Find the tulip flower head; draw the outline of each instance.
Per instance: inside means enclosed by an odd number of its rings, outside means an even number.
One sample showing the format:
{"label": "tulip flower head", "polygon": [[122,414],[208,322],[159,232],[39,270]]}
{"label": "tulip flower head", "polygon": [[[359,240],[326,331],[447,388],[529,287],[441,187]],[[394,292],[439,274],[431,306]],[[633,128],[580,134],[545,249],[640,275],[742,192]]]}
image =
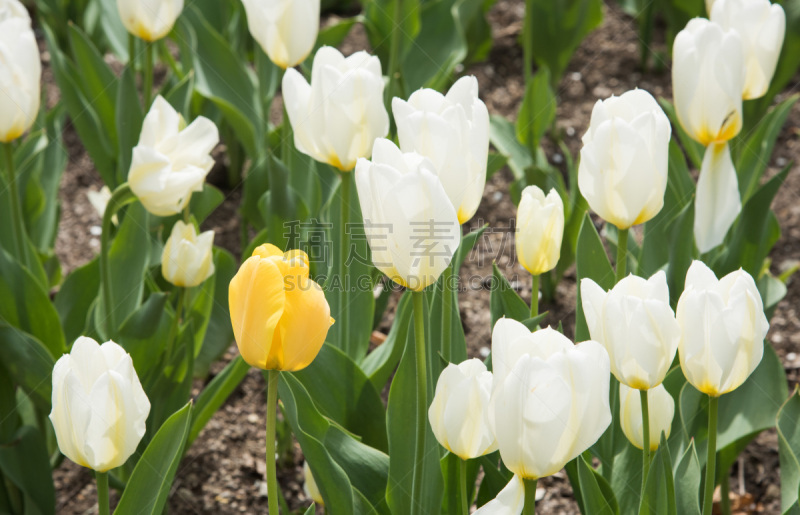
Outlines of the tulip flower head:
{"label": "tulip flower head", "polygon": [[680,330],[671,307],[666,275],[662,270],[647,280],[631,275],[623,279],[607,292],[588,277],[581,280],[581,298],[586,321],[592,338],[602,344],[609,353],[612,372],[619,381],[634,389],[645,390],[661,384],[674,359],[680,336]]}
{"label": "tulip flower head", "polygon": [[303,465],[303,469],[304,483],[303,488],[305,495],[318,505],[324,506],[324,501],[316,483],[315,479],[311,471],[307,461],[305,461]]}
{"label": "tulip flower head", "polygon": [[783,7],[777,3],[772,3],[768,0],[717,0],[710,10],[710,20],[719,24],[724,30],[733,29],[742,37],[746,75],[744,83],[743,99],[754,99],[763,96],[769,88],[783,44],[786,27],[786,17]]}
{"label": "tulip flower head", "polygon": [[525,492],[524,483],[521,477],[515,475],[507,485],[499,492],[495,498],[484,505],[474,512],[474,515],[519,515],[524,508],[525,500]]}
{"label": "tulip flower head", "polygon": [[375,138],[383,137],[389,132],[389,116],[383,102],[384,85],[380,60],[362,50],[346,58],[335,48],[325,46],[318,50],[314,58],[310,85],[297,70],[289,69],[284,76],[282,86],[288,117],[294,131],[295,145],[299,151],[321,162],[327,163],[343,171],[352,171],[358,158],[370,158]]}
{"label": "tulip flower head", "polygon": [[22,136],[33,124],[37,117],[40,105],[40,97],[41,65],[38,47],[31,25],[30,17],[25,7],[17,0],[0,0],[0,143],[8,143]]}
{"label": "tulip flower head", "polygon": [[152,42],[162,39],[171,31],[184,6],[184,0],[117,0],[117,7],[123,24],[129,33],[146,41]]}
{"label": "tulip flower head", "polygon": [[589,128],[584,136],[578,175],[579,189],[593,211],[606,221],[621,229],[626,229],[652,219],[662,209],[668,174],[668,156],[671,128],[668,118],[653,97],[646,91],[637,89],[596,103],[593,109]]}
{"label": "tulip flower head", "polygon": [[242,0],[247,16],[249,29],[252,36],[256,40],[273,63],[284,69],[291,68],[303,62],[313,49],[319,30],[320,0]]}
{"label": "tulip flower head", "polygon": [[536,186],[528,186],[523,190],[518,210],[515,238],[515,245],[517,257],[521,265],[533,275],[540,275],[553,269],[558,264],[564,230],[564,211],[563,202],[557,191],[553,189],[545,196],[543,191]]}
{"label": "tulip flower head", "polygon": [[431,161],[462,224],[472,218],[480,203],[485,186],[488,160],[489,140],[489,114],[485,104],[478,98],[478,81],[473,75],[458,80],[445,96],[432,89],[421,89],[413,93],[407,101],[397,98],[392,100],[392,108],[397,125],[400,148],[405,152],[417,152]]}
{"label": "tulip flower head", "polygon": [[188,204],[192,193],[202,191],[206,176],[213,166],[214,161],[210,154],[219,141],[218,128],[206,117],[199,117],[187,127],[182,117],[163,97],[158,96],[144,120],[139,143],[134,149],[128,179],[131,189],[147,210],[157,216],[169,216],[180,213]]}
{"label": "tulip flower head", "polygon": [[[649,436],[650,452],[658,449],[662,433],[669,439],[675,408],[675,401],[662,384],[647,391],[648,399],[649,427]],[[620,424],[624,434],[632,444],[639,449],[643,449],[643,422],[641,398],[640,391],[620,383],[619,387],[620,403]]]}
{"label": "tulip flower head", "polygon": [[330,308],[321,287],[309,277],[308,255],[298,249],[285,253],[273,245],[267,244],[255,249],[252,256],[245,261],[229,284],[229,305],[233,330],[236,342],[243,359],[252,366],[267,370],[296,371],[307,367],[319,353],[333,320],[330,316]]}
{"label": "tulip flower head", "polygon": [[497,449],[495,437],[489,423],[489,404],[492,388],[492,373],[487,370],[483,362],[477,359],[471,359],[458,364],[449,364],[439,376],[434,397],[428,412],[429,420],[434,434],[441,445],[463,460],[480,457]]}
{"label": "tulip flower head", "polygon": [[677,319],[681,332],[679,351],[681,367],[687,380],[702,393],[717,397],[738,388],[750,375],[763,358],[763,342],[769,327],[764,311],[761,297],[752,276],[742,270],[735,271],[718,280],[713,272],[702,262],[694,260],[687,273],[684,291],[679,300],[677,308]]}
{"label": "tulip flower head", "polygon": [[122,347],[112,341],[100,345],[89,337],[80,337],[75,342],[70,353],[62,356],[56,363],[53,370],[52,410],[49,416],[54,428],[59,448],[64,455],[77,464],[103,473],[123,465],[134,452],[145,432],[145,423],[150,410],[150,403],[139,381],[130,356]]}
{"label": "tulip flower head", "polygon": [[214,231],[207,231],[198,235],[193,224],[186,224],[178,220],[173,227],[171,234],[167,241],[162,254],[162,274],[166,280],[177,286],[184,287],[193,287],[201,284],[214,273],[213,252]]}

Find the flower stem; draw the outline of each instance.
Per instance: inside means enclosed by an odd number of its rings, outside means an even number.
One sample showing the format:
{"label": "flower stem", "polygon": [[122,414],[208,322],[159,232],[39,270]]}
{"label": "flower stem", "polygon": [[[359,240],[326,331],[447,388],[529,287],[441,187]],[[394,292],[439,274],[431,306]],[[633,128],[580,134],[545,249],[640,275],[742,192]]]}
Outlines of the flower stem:
{"label": "flower stem", "polygon": [[641,497],[643,499],[649,473],[650,463],[650,428],[649,405],[648,390],[640,390],[640,397],[642,413],[643,431],[643,452],[642,457],[643,461],[642,476],[642,484]]}
{"label": "flower stem", "polygon": [[131,72],[135,73],[136,40],[136,38],[133,34],[129,34],[128,39],[128,47],[129,55],[128,64],[132,67]]}
{"label": "flower stem", "polygon": [[416,501],[421,498],[423,463],[424,459],[427,416],[427,365],[426,361],[427,353],[425,338],[424,313],[424,291],[413,292],[413,299],[415,330],[415,345],[417,392],[417,418],[415,460],[412,488],[412,500],[417,507]]}
{"label": "flower stem", "polygon": [[453,293],[451,289],[451,284],[454,273],[452,261],[445,269],[443,273],[442,290],[442,335],[441,350],[443,359],[447,362],[451,362],[452,337],[451,333],[452,325],[452,309]]}
{"label": "flower stem", "polygon": [[109,515],[110,511],[109,504],[109,496],[108,473],[104,472],[96,472],[96,477],[98,501],[98,511],[99,515]]}
{"label": "flower stem", "polygon": [[145,42],[145,49],[144,56],[145,60],[144,67],[143,97],[144,101],[144,107],[145,113],[149,111],[152,101],[153,79],[153,69],[154,65],[153,60],[153,44],[149,42]]}
{"label": "flower stem", "polygon": [[12,231],[14,239],[15,251],[15,256],[18,261],[27,267],[27,250],[25,240],[26,230],[24,224],[24,217],[21,206],[17,186],[13,144],[9,142],[3,144],[6,161],[6,168],[8,176],[9,190],[9,196],[11,201],[12,217]]}
{"label": "flower stem", "polygon": [[[399,68],[399,60],[401,28],[396,25],[392,31],[390,43],[389,68],[388,69],[389,82],[386,94],[386,101],[387,107],[391,112],[391,102],[393,97],[400,94],[398,90],[397,83],[400,77]],[[402,18],[402,0],[395,0],[393,18],[398,23]]]}
{"label": "flower stem", "polygon": [[704,490],[703,505],[703,515],[712,515],[713,495],[716,479],[715,473],[716,461],[717,420],[718,408],[718,397],[709,396],[709,402],[708,435],[707,458]]}
{"label": "flower stem", "polygon": [[[352,172],[340,172],[341,183],[340,190],[341,199],[339,251],[339,264],[344,276],[339,278],[340,287],[347,291],[350,285],[347,280],[347,267],[348,251],[350,247],[350,242],[348,230],[350,205],[349,206],[351,184],[352,180]],[[349,306],[346,300],[340,303],[340,312],[337,321],[337,325],[339,325],[339,343],[346,354],[352,357],[351,340],[348,335],[349,327]],[[340,298],[346,299],[345,295]]]}
{"label": "flower stem", "polygon": [[626,276],[627,252],[629,229],[619,229],[618,232],[617,253],[616,268],[616,282],[619,282]]}
{"label": "flower stem", "polygon": [[106,311],[105,316],[107,338],[113,339],[117,330],[112,303],[113,296],[112,291],[111,274],[109,266],[109,256],[111,240],[111,230],[113,217],[120,208],[136,199],[127,182],[123,183],[114,191],[107,205],[103,215],[101,240],[100,267],[102,283],[102,300]]}
{"label": "flower stem", "polygon": [[167,350],[166,354],[165,367],[169,367],[172,360],[178,334],[178,329],[180,325],[180,320],[182,315],[186,292],[186,288],[182,287],[178,287],[177,298],[177,302],[175,310],[175,316],[170,327],[170,331],[167,341]]}
{"label": "flower stem", "polygon": [[532,275],[532,283],[531,312],[531,318],[536,318],[539,314],[539,305],[540,275]]}
{"label": "flower stem", "polygon": [[524,479],[524,505],[522,515],[535,515],[535,510],[536,494],[538,479]]}
{"label": "flower stem", "polygon": [[459,483],[461,506],[461,515],[468,515],[469,513],[470,504],[468,499],[467,476],[467,461],[459,458]]}
{"label": "flower stem", "polygon": [[730,480],[728,470],[720,479],[721,495],[720,507],[722,515],[731,515],[732,511],[731,503],[730,498]]}
{"label": "flower stem", "polygon": [[278,387],[278,382],[281,371],[275,370],[268,370],[268,377],[267,403],[266,424],[266,463],[268,494],[268,513],[279,515],[279,506],[276,462],[275,453],[276,441],[275,443],[276,430]]}

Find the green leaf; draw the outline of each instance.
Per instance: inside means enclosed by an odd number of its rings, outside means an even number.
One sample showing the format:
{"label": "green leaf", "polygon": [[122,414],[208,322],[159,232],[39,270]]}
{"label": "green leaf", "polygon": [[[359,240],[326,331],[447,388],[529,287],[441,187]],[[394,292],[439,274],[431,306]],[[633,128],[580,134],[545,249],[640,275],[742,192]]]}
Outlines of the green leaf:
{"label": "green leaf", "polygon": [[139,142],[144,116],[136,86],[134,74],[130,66],[124,69],[119,81],[118,94],[116,100],[116,116],[115,125],[118,136],[118,163],[117,180],[119,184],[126,182],[130,167],[133,149]]}
{"label": "green leaf", "polygon": [[[171,312],[167,312],[168,295],[162,292],[151,294],[145,302],[121,324],[117,338],[120,344],[131,356],[139,377],[143,378],[154,369],[161,369],[158,359],[164,351],[173,317]],[[161,345],[154,347],[153,342],[165,342]]]}
{"label": "green leaf", "polygon": [[534,165],[530,150],[517,139],[515,126],[504,117],[497,115],[490,116],[490,142],[497,149],[499,153],[507,158],[509,167],[516,180],[523,180],[527,169]]}
{"label": "green leaf", "polygon": [[[584,217],[578,238],[576,257],[577,277],[577,284],[580,285],[582,279],[589,278],[596,282],[603,290],[610,290],[615,284],[615,273],[609,261],[599,235],[588,213]],[[578,293],[576,318],[575,341],[587,341],[590,337],[582,307],[580,290],[578,286]]]}
{"label": "green leaf", "polygon": [[164,96],[165,100],[171,105],[187,120],[190,115],[190,104],[192,99],[192,95],[194,91],[194,71],[190,71],[186,76],[174,85]]}
{"label": "green leaf", "polygon": [[192,403],[188,404],[173,414],[160,428],[147,447],[129,479],[115,512],[116,515],[125,515],[130,514],[141,515],[147,513],[154,515],[162,513],[170,491],[174,477],[183,454],[192,420]]}
{"label": "green leaf", "polygon": [[72,342],[80,336],[87,333],[87,329],[90,322],[89,315],[91,307],[97,298],[100,286],[100,279],[99,260],[96,258],[85,265],[74,270],[65,280],[55,297],[54,305],[60,317],[66,341]]}
{"label": "green leaf", "polygon": [[777,429],[779,446],[781,487],[781,503],[782,511],[786,511],[793,507],[798,505],[798,492],[800,492],[800,422],[800,393],[796,386],[793,394],[781,407],[777,415]]}
{"label": "green leaf", "polygon": [[480,457],[478,460],[484,473],[477,495],[476,506],[480,507],[495,498],[500,491],[505,487],[514,475],[504,467],[500,459],[499,451],[495,451],[494,453]]}
{"label": "green leaf", "polygon": [[397,31],[398,55],[399,62],[401,62],[412,47],[414,41],[421,29],[421,5],[420,0],[366,0],[364,4],[364,23],[370,43],[375,53],[379,57],[384,68],[384,73],[388,73],[387,67],[390,61],[390,49],[392,42],[392,35]]}
{"label": "green leaf", "polygon": [[582,498],[582,502],[586,513],[594,515],[611,515],[620,513],[618,504],[615,496],[608,482],[588,464],[582,455],[577,458],[578,466],[578,473],[580,481],[580,491]]}
{"label": "green leaf", "polygon": [[187,444],[187,448],[192,444],[208,422],[221,407],[232,393],[244,379],[251,367],[239,356],[235,357],[202,391],[196,400],[193,412],[192,423]]}
{"label": "green leaf", "polygon": [[669,250],[669,265],[667,271],[667,281],[670,293],[670,298],[672,305],[676,305],[684,288],[686,274],[695,255],[694,239],[685,235],[693,235],[694,217],[694,200],[684,207],[683,211],[672,226],[669,236],[672,243]]}
{"label": "green leaf", "polygon": [[55,514],[55,493],[46,442],[39,430],[31,426],[23,426],[17,432],[12,440],[0,446],[0,473],[24,494],[25,514]]}
{"label": "green leaf", "polygon": [[[700,169],[702,165],[705,149],[702,145],[691,138],[684,130],[678,118],[673,104],[664,98],[660,98],[659,102],[662,108],[669,118],[672,126],[678,136],[678,140],[689,158],[694,168]],[[669,160],[672,161],[672,153]]]}
{"label": "green leaf", "polygon": [[517,139],[522,143],[528,145],[528,148],[537,148],[541,139],[552,125],[556,115],[556,99],[550,84],[550,73],[547,67],[541,69],[526,86],[524,98],[520,108],[516,124],[516,131]]}
{"label": "green leaf", "polygon": [[660,446],[652,458],[646,484],[639,511],[640,515],[653,513],[661,514],[678,515],[675,498],[675,488],[673,476],[672,464],[667,443],[662,432]]}
{"label": "green leaf", "polygon": [[697,455],[694,441],[692,440],[676,467],[674,475],[675,482],[676,505],[678,513],[685,515],[700,515],[700,499],[701,467]]}
{"label": "green leaf", "polygon": [[52,386],[51,373],[55,363],[55,359],[41,342],[33,336],[10,325],[4,321],[0,320],[0,361],[14,382],[27,392],[45,414],[50,411]]}
{"label": "green leaf", "polygon": [[393,323],[385,341],[365,357],[361,365],[362,370],[369,378],[376,390],[382,391],[395,369],[403,354],[404,347],[411,329],[411,319],[412,311],[411,298],[412,292],[406,291],[402,295],[398,304]]}
{"label": "green leaf", "polygon": [[493,328],[499,318],[507,317],[517,321],[524,321],[530,317],[530,308],[513,289],[495,263],[493,263],[492,289],[490,297],[491,324]]}

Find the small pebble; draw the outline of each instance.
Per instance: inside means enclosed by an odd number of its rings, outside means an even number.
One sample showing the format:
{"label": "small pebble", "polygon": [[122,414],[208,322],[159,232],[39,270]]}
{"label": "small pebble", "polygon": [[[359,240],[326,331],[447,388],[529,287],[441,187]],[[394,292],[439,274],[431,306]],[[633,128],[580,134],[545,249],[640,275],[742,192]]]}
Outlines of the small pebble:
{"label": "small pebble", "polygon": [[497,191],[497,192],[494,193],[492,197],[493,202],[499,202],[503,197],[502,192]]}
{"label": "small pebble", "polygon": [[795,352],[791,352],[786,355],[786,359],[789,361],[794,361],[797,359],[797,355]]}
{"label": "small pebble", "polygon": [[557,153],[552,156],[552,158],[553,162],[557,164],[561,164],[564,160],[563,156],[559,153]]}
{"label": "small pebble", "polygon": [[575,135],[576,132],[574,128],[572,127],[567,127],[566,130],[566,134],[571,137]]}
{"label": "small pebble", "polygon": [[572,74],[571,72],[570,78],[574,81],[580,81],[582,78],[582,74],[579,72],[573,72]]}
{"label": "small pebble", "polygon": [[488,357],[490,353],[490,351],[489,347],[484,346],[479,349],[479,355],[484,359]]}
{"label": "small pebble", "polygon": [[90,227],[90,234],[94,236],[100,236],[102,233],[102,228],[99,226],[95,225]]}
{"label": "small pebble", "polygon": [[258,416],[255,414],[252,413],[247,416],[247,418],[248,422],[252,424],[258,423],[259,421]]}
{"label": "small pebble", "polygon": [[785,167],[787,163],[787,160],[783,157],[780,157],[776,158],[776,163],[778,167]]}
{"label": "small pebble", "polygon": [[545,497],[546,491],[544,488],[537,488],[536,490],[535,499],[536,501],[540,501]]}

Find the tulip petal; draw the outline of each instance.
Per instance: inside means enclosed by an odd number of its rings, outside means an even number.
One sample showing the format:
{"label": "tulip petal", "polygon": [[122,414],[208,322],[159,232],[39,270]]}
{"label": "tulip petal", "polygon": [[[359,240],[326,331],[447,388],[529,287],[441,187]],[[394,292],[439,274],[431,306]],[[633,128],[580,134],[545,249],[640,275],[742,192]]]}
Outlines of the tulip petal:
{"label": "tulip petal", "polygon": [[698,182],[696,196],[694,230],[695,238],[698,249],[701,253],[706,253],[722,243],[728,231],[741,211],[741,201],[738,186],[738,179],[731,158],[728,144],[714,144],[707,148]]}
{"label": "tulip petal", "polygon": [[305,368],[314,360],[325,341],[328,331],[331,326],[330,308],[322,290],[317,283],[309,279],[307,275],[286,276],[285,302],[282,316],[273,343],[273,349],[281,348],[283,356],[275,356],[271,350],[268,365],[280,365],[280,369],[286,371],[296,371]]}
{"label": "tulip petal", "polygon": [[524,481],[516,474],[511,480],[498,494],[494,499],[490,501],[474,512],[474,515],[520,515],[524,509],[525,497]]}

